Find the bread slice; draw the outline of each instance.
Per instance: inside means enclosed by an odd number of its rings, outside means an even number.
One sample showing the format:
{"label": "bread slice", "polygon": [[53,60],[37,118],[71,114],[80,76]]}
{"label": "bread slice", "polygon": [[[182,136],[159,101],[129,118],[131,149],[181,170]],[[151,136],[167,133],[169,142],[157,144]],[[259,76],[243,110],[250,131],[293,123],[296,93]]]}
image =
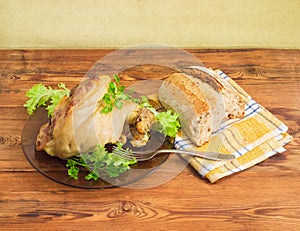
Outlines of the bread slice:
{"label": "bread slice", "polygon": [[167,78],[162,84],[159,90],[158,95],[160,101],[163,106],[168,109],[171,108],[176,111],[179,115],[179,119],[182,127],[189,137],[195,144],[199,146],[208,140],[212,132],[210,120],[211,116],[211,110],[209,109],[209,105],[206,98],[200,89],[195,81],[193,81],[193,77],[180,73],[174,73]]}
{"label": "bread slice", "polygon": [[169,76],[161,85],[158,95],[161,102],[166,108],[171,108],[178,113],[182,128],[193,143],[199,146],[208,141],[212,133],[218,130],[223,122],[231,118],[243,117],[244,106],[237,92],[214,74],[207,68],[199,69],[191,67],[192,68],[184,68],[181,73],[176,73]]}

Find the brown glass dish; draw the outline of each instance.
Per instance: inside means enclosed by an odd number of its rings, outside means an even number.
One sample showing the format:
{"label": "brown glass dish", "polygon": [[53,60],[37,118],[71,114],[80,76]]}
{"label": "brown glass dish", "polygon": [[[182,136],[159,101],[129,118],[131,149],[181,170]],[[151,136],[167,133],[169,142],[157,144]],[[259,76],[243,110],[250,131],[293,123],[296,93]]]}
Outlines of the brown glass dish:
{"label": "brown glass dish", "polygon": [[[35,147],[36,137],[39,131],[40,127],[48,121],[47,112],[42,108],[36,111],[33,116],[29,118],[24,127],[22,135],[22,147],[26,157],[33,167],[45,176],[59,183],[70,186],[83,188],[96,189],[101,189],[127,185],[144,178],[155,171],[168,159],[168,155],[157,156],[151,160],[137,163],[137,164],[131,166],[131,169],[117,177],[113,178],[103,176],[102,178],[96,181],[92,180],[85,180],[85,175],[89,173],[85,170],[80,171],[78,179],[76,180],[68,176],[66,164],[66,161],[59,158],[50,156],[45,152],[36,151]],[[162,147],[170,146],[170,142],[167,140],[163,143]]]}

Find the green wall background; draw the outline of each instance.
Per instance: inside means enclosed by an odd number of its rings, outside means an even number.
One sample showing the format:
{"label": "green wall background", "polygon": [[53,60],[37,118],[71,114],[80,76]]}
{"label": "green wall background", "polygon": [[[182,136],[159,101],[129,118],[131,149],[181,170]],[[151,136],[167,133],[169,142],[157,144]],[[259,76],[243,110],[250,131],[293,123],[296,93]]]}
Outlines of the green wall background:
{"label": "green wall background", "polygon": [[199,0],[75,0],[0,0],[0,49],[29,48],[118,48],[144,43],[156,43],[185,48],[277,48],[300,49],[300,0]]}

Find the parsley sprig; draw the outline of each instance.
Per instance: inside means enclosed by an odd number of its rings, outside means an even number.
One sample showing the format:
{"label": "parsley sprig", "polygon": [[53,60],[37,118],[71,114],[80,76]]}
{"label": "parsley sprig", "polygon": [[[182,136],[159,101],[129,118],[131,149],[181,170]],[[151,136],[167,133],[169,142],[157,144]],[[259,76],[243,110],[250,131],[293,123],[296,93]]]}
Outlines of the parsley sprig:
{"label": "parsley sprig", "polygon": [[127,94],[123,91],[125,90],[125,86],[120,86],[120,78],[116,75],[114,75],[112,80],[109,84],[107,93],[105,93],[103,97],[100,101],[100,105],[104,106],[103,107],[101,111],[101,113],[107,114],[112,111],[114,107],[120,109],[122,108],[123,104],[123,100],[127,100],[135,102],[139,101],[130,96],[130,94]]}
{"label": "parsley sprig", "polygon": [[[80,157],[73,157],[67,160],[66,167],[68,167],[68,175],[74,179],[78,179],[78,175],[80,171],[80,167],[83,167],[89,170],[89,173],[85,177],[86,180],[98,180],[101,174],[107,174],[111,177],[118,177],[122,173],[126,172],[126,171],[131,168],[129,167],[137,162],[135,158],[129,160],[113,154],[107,151],[106,148],[98,144],[93,151],[81,154]],[[122,144],[118,142],[117,149],[122,149]]]}

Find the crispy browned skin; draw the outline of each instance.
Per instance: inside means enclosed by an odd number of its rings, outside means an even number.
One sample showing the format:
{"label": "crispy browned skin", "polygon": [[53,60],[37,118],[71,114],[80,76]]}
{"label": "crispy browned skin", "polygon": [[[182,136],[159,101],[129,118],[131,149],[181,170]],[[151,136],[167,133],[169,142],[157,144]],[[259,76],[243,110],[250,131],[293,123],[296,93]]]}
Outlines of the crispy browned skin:
{"label": "crispy browned skin", "polygon": [[181,72],[192,76],[198,78],[202,81],[207,83],[217,91],[221,91],[221,90],[223,87],[214,77],[205,72],[198,69],[192,68],[185,68],[181,70]]}

